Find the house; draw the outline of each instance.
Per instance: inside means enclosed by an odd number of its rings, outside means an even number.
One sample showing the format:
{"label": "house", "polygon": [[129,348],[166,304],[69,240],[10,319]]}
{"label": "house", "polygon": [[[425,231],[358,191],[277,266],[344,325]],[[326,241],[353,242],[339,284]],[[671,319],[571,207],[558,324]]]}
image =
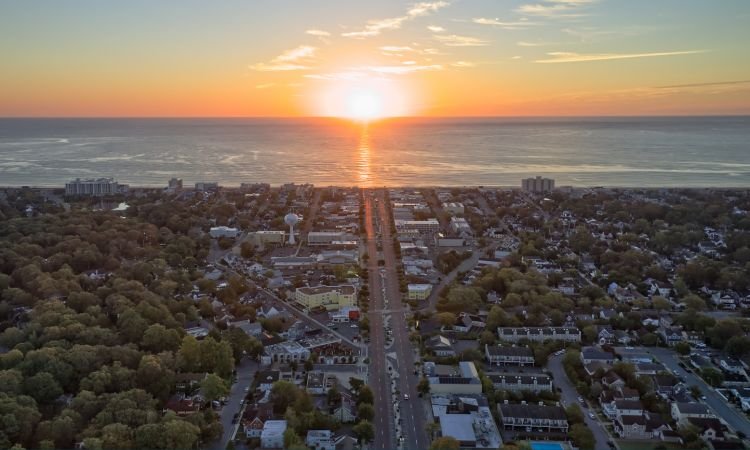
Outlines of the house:
{"label": "house", "polygon": [[663,432],[672,431],[668,424],[657,414],[646,413],[639,415],[623,415],[616,418],[613,423],[615,432],[620,438],[636,440],[662,440]]}
{"label": "house", "polygon": [[479,332],[483,331],[486,326],[485,322],[479,316],[465,313],[461,313],[456,324],[453,326],[453,330],[459,332]]}
{"label": "house", "polygon": [[658,331],[658,333],[666,344],[671,347],[678,343],[683,341],[682,334],[682,330],[678,327],[661,327]]}
{"label": "house", "polygon": [[341,423],[352,423],[356,421],[357,417],[357,408],[356,404],[354,400],[350,395],[346,394],[342,394],[342,400],[340,405],[335,408],[332,415]]}
{"label": "house", "polygon": [[713,418],[714,416],[705,404],[694,402],[674,402],[671,406],[671,417],[677,422],[681,424],[685,424],[689,418]]}
{"label": "house", "polygon": [[721,441],[725,439],[724,427],[719,419],[715,418],[699,418],[691,417],[686,420],[689,424],[695,427],[699,430],[699,434],[702,439],[706,441],[717,440]]}
{"label": "house", "polygon": [[425,343],[425,347],[439,357],[452,357],[456,355],[455,351],[453,348],[449,339],[441,335],[437,335],[428,339]]}
{"label": "house", "polygon": [[336,446],[333,432],[329,430],[308,430],[305,440],[305,445],[314,450],[335,450]]}
{"label": "house", "polygon": [[615,340],[615,333],[611,325],[601,326],[600,325],[599,330],[597,337],[599,345],[614,344]]}
{"label": "house", "polygon": [[163,411],[163,412],[172,411],[179,416],[188,416],[196,413],[200,411],[200,401],[194,399],[181,394],[174,394],[167,402]]}
{"label": "house", "polygon": [[336,384],[336,378],[332,375],[326,375],[326,373],[321,371],[311,371],[307,373],[307,380],[305,390],[312,395],[324,395]]}
{"label": "house", "polygon": [[652,377],[654,389],[657,393],[663,396],[670,396],[675,394],[677,390],[679,384],[679,380],[673,375],[669,374],[659,374]]}
{"label": "house", "polygon": [[261,448],[266,449],[279,449],[284,448],[284,441],[283,437],[287,427],[287,420],[269,420],[264,423],[264,426],[260,436],[261,444]]}
{"label": "house", "polygon": [[548,406],[536,404],[509,404],[506,399],[505,403],[498,405],[501,426],[506,430],[523,431],[530,432],[533,430],[541,430],[548,433],[559,433],[564,434],[568,432],[569,427],[565,410],[560,406]]}
{"label": "house", "polygon": [[724,371],[740,375],[746,375],[744,368],[740,361],[736,359],[728,357],[721,357],[719,360],[719,367]]}
{"label": "house", "polygon": [[636,375],[655,375],[658,373],[668,371],[662,364],[653,362],[645,363],[639,362],[634,365]]}
{"label": "house", "polygon": [[610,389],[619,389],[625,387],[625,382],[618,374],[613,371],[608,372],[602,377],[601,382],[602,385]]}
{"label": "house", "polygon": [[258,389],[262,392],[269,392],[275,382],[279,381],[280,377],[280,371],[276,370],[265,370],[258,372],[257,378],[258,376]]}
{"label": "house", "polygon": [[246,436],[260,438],[265,422],[273,417],[273,406],[271,402],[266,402],[264,403],[256,403],[247,406],[244,411],[242,421],[242,425],[245,431]]}
{"label": "house", "polygon": [[191,372],[189,373],[176,373],[174,377],[176,390],[181,391],[190,391],[198,387],[203,380],[207,377],[208,373],[195,373]]}
{"label": "house", "polygon": [[408,300],[425,300],[429,297],[432,290],[432,284],[407,284],[408,294]]}
{"label": "house", "polygon": [[605,364],[610,365],[614,364],[615,358],[614,354],[594,347],[584,347],[581,351],[581,358],[583,365],[588,364],[596,362]]}
{"label": "house", "polygon": [[519,366],[534,365],[535,361],[532,350],[527,347],[513,347],[494,345],[485,345],[485,355],[489,364],[498,366],[505,365],[517,365]]}

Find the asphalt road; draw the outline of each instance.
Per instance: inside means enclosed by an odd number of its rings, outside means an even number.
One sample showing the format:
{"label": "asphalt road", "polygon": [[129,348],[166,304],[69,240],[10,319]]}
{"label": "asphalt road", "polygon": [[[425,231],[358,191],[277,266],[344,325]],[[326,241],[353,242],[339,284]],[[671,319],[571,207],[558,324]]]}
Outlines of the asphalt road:
{"label": "asphalt road", "polygon": [[595,449],[608,449],[607,443],[610,439],[609,435],[602,424],[597,419],[591,419],[588,415],[590,411],[588,407],[583,407],[578,400],[579,395],[575,388],[567,376],[563,367],[562,362],[564,355],[551,356],[548,361],[547,368],[552,374],[555,385],[561,389],[561,402],[566,406],[573,404],[577,404],[582,407],[585,424],[592,432],[595,437]]}
{"label": "asphalt road", "polygon": [[[394,342],[389,351],[396,353],[397,368],[395,369],[399,375],[397,382],[399,393],[399,405],[402,434],[404,438],[403,448],[410,450],[422,450],[430,447],[425,428],[426,422],[423,404],[418,395],[417,387],[419,378],[413,374],[415,358],[415,349],[409,338],[409,331],[402,302],[398,276],[398,260],[393,247],[393,238],[390,225],[392,221],[385,204],[385,198],[382,191],[378,190],[377,195],[380,200],[378,204],[378,212],[382,225],[382,242],[384,265],[385,292],[389,303],[388,308],[391,312],[390,324]],[[408,394],[411,400],[404,400],[403,394]]]}
{"label": "asphalt road", "polygon": [[636,347],[633,351],[650,353],[660,362],[676,375],[684,377],[688,386],[696,385],[706,398],[703,402],[709,406],[719,418],[723,419],[734,432],[740,431],[750,437],[750,421],[742,414],[727,404],[725,400],[711,387],[703,381],[704,380],[693,373],[687,372],[679,366],[679,360],[677,354],[671,349],[656,347]]}
{"label": "asphalt road", "polygon": [[393,410],[391,402],[390,383],[386,367],[384,319],[382,312],[377,312],[384,308],[384,299],[382,293],[383,286],[381,277],[379,272],[376,239],[375,213],[371,196],[368,191],[364,196],[365,202],[365,225],[367,236],[367,251],[370,256],[367,265],[369,280],[370,299],[368,315],[370,326],[369,384],[373,391],[375,404],[375,414],[373,422],[375,433],[372,447],[376,450],[392,450],[395,446],[393,415]]}
{"label": "asphalt road", "polygon": [[211,442],[208,448],[211,450],[224,450],[239,426],[239,419],[237,424],[231,424],[235,413],[240,413],[242,406],[242,402],[246,395],[245,389],[251,386],[255,373],[258,369],[258,362],[245,359],[236,367],[237,373],[237,382],[233,384],[227,397],[227,402],[220,412],[220,421],[223,427],[223,433],[221,439]]}

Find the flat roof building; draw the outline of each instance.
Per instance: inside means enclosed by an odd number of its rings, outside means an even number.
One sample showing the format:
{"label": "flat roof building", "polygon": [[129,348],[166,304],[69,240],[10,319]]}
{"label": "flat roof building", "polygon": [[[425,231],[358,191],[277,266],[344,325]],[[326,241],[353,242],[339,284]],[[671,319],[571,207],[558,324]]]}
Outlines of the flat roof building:
{"label": "flat roof building", "polygon": [[542,178],[541,176],[537,176],[534,178],[529,178],[523,179],[521,184],[524,191],[536,193],[542,193],[549,192],[554,190],[555,184],[554,179],[546,178]]}
{"label": "flat roof building", "polygon": [[356,288],[351,285],[342,285],[340,286],[328,286],[306,287],[298,288],[295,292],[295,298],[296,302],[308,310],[315,308],[322,307],[329,311],[338,310],[344,307],[356,305]]}
{"label": "flat roof building", "polygon": [[65,194],[69,196],[88,196],[93,197],[118,194],[120,191],[120,185],[112,178],[84,179],[78,178],[65,184]]}

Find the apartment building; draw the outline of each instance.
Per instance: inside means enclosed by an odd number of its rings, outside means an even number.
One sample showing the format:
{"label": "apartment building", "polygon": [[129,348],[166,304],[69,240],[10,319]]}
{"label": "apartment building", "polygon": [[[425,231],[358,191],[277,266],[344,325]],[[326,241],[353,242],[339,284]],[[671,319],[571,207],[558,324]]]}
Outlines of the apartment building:
{"label": "apartment building", "polygon": [[324,308],[328,311],[338,310],[344,307],[356,305],[356,288],[351,285],[342,285],[340,286],[328,286],[306,287],[298,288],[295,293],[295,298],[296,302],[308,310],[315,308]]}

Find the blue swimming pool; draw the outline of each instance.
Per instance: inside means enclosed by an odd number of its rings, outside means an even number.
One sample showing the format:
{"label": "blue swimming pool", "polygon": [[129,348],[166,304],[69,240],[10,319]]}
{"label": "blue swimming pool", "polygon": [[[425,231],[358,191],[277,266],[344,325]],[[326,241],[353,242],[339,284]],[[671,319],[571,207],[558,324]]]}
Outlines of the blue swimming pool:
{"label": "blue swimming pool", "polygon": [[561,443],[538,442],[531,443],[531,450],[565,450]]}

